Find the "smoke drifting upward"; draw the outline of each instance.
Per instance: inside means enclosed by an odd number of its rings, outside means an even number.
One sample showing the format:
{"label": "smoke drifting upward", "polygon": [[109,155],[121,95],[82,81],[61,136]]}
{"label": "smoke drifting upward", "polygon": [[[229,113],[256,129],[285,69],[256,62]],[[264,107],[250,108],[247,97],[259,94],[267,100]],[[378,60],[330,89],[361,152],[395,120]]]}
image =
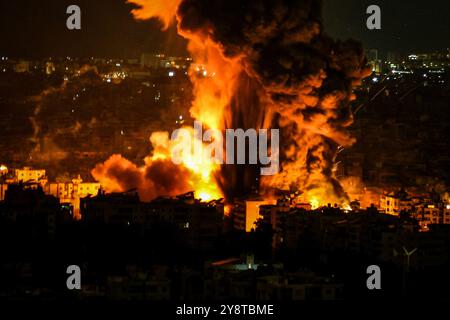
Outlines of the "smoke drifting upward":
{"label": "smoke drifting upward", "polygon": [[[67,153],[55,144],[53,140],[52,134],[42,132],[41,124],[38,118],[43,108],[46,98],[62,93],[66,88],[65,82],[58,87],[52,87],[43,91],[37,98],[37,103],[32,115],[29,117],[33,130],[33,135],[30,139],[34,146],[30,153],[28,160],[33,162],[44,163],[57,162],[63,160],[67,157]],[[73,126],[76,127],[77,123]]]}
{"label": "smoke drifting upward", "polygon": [[[79,73],[78,82],[73,81],[70,85],[65,81],[59,85],[50,87],[44,90],[37,96],[32,98],[36,105],[32,114],[29,118],[33,130],[33,134],[29,139],[33,146],[31,151],[27,160],[30,164],[56,167],[64,160],[70,157],[70,152],[63,146],[57,144],[58,136],[67,135],[77,136],[81,132],[83,128],[95,126],[97,119],[94,117],[90,118],[88,122],[73,119],[72,123],[68,125],[65,123],[61,125],[55,115],[64,114],[64,108],[54,103],[57,97],[61,100],[72,91],[81,89],[84,77],[88,77],[92,75],[98,76],[98,72],[96,67],[84,65],[80,68]],[[55,117],[49,122],[50,114]]]}
{"label": "smoke drifting upward", "polygon": [[[347,131],[352,122],[349,103],[354,97],[351,90],[368,74],[362,48],[355,42],[335,42],[323,33],[321,21],[321,0],[254,0],[250,1],[234,0],[129,0],[140,7],[132,11],[137,19],[160,17],[166,27],[175,15],[178,22],[178,33],[189,40],[188,48],[196,62],[204,65],[212,76],[200,79],[192,74],[195,98],[191,110],[192,116],[212,128],[281,128],[282,171],[278,175],[263,179],[261,189],[296,189],[304,192],[308,201],[323,204],[329,202],[345,204],[347,196],[334,175],[335,160],[339,146],[350,146],[354,141]],[[225,168],[219,181],[226,195],[233,194],[228,191],[240,183],[235,178],[242,175],[248,181],[248,174],[234,174]]]}

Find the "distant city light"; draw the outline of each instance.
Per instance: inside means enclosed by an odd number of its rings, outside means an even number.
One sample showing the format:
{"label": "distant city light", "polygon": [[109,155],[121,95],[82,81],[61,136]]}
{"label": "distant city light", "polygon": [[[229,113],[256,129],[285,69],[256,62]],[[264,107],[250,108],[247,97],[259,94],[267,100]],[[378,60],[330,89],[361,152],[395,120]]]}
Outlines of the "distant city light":
{"label": "distant city light", "polygon": [[174,77],[175,73],[176,72],[171,71],[168,73],[169,77]]}
{"label": "distant city light", "polygon": [[371,80],[375,83],[376,83],[380,80],[376,77],[375,77]]}
{"label": "distant city light", "polygon": [[392,73],[395,74],[410,74],[414,73],[412,71],[396,70],[392,70]]}

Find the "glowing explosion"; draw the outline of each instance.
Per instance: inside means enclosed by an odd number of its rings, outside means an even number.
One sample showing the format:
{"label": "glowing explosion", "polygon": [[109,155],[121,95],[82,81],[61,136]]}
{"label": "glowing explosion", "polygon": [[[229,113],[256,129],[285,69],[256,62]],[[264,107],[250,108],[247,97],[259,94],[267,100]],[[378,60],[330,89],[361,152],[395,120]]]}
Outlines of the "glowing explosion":
{"label": "glowing explosion", "polygon": [[[368,74],[362,49],[356,42],[335,42],[322,32],[321,21],[321,2],[317,0],[256,0],[252,1],[232,0],[128,0],[139,7],[132,11],[136,19],[160,18],[166,29],[175,19],[178,23],[178,33],[189,41],[188,48],[195,62],[204,66],[208,73],[207,77],[197,77],[194,64],[191,69],[190,76],[194,86],[194,100],[190,109],[192,117],[203,122],[207,127],[222,130],[228,128],[281,128],[281,151],[282,171],[277,175],[261,180],[260,191],[267,194],[274,189],[303,191],[303,197],[315,207],[328,203],[348,204],[348,197],[334,175],[336,157],[339,146],[349,146],[354,142],[347,130],[353,119],[348,103],[354,98],[352,90]],[[192,190],[196,190],[196,196],[204,199],[224,196],[228,198],[249,192],[257,177],[256,168],[221,166],[208,162],[199,166],[187,155],[183,165],[175,166],[170,159],[170,145],[167,134],[157,133],[151,138],[155,152],[145,160],[145,166],[140,168],[120,156],[114,156],[93,170],[93,175],[105,186],[107,191],[122,191],[136,186],[143,198],[150,199],[162,194],[173,195]]]}

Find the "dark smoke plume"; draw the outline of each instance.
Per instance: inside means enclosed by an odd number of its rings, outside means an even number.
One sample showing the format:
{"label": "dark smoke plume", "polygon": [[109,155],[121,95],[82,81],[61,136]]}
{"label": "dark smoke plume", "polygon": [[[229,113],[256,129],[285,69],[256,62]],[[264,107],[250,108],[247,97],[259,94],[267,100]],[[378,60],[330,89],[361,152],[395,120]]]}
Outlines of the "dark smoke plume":
{"label": "dark smoke plume", "polygon": [[[155,8],[164,7],[164,1],[131,0],[142,7],[136,17],[161,16],[167,25],[171,15],[177,17],[179,33],[190,41],[190,49],[195,58],[210,62],[212,49],[219,51],[222,56],[223,64],[235,69],[238,75],[234,77],[236,84],[223,114],[224,127],[244,128],[277,127],[282,130],[282,173],[262,181],[262,188],[297,189],[304,192],[309,200],[333,202],[344,204],[348,200],[344,191],[334,176],[336,155],[339,146],[350,146],[354,141],[346,130],[352,123],[352,116],[349,105],[354,97],[352,91],[368,73],[363,51],[360,45],[354,41],[336,42],[323,32],[321,12],[323,3],[318,0],[181,0],[169,1],[173,12],[165,10],[161,15]],[[232,195],[237,186],[244,185],[237,177],[245,177],[247,181],[249,174],[232,174],[234,169],[224,168],[220,183],[226,195]],[[252,89],[244,91],[243,86]]]}

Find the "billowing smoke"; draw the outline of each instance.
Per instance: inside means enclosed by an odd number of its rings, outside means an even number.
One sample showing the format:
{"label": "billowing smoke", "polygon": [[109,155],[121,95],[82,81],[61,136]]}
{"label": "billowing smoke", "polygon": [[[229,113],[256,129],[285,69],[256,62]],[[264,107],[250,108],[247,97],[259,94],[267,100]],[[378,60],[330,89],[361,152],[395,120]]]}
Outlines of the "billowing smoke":
{"label": "billowing smoke", "polygon": [[174,165],[170,160],[167,149],[169,142],[167,133],[154,132],[150,140],[154,148],[153,156],[145,158],[145,165],[140,167],[119,155],[113,155],[104,164],[99,164],[92,170],[92,174],[108,192],[116,192],[127,191],[136,188],[142,200],[151,200],[161,195],[177,195],[191,191],[189,182],[190,174],[186,167]]}
{"label": "billowing smoke", "polygon": [[113,191],[122,191],[126,190],[137,189],[141,199],[145,201],[154,199],[158,196],[163,195],[174,196],[191,191],[188,179],[190,173],[185,168],[176,165],[169,161],[160,159],[153,161],[149,161],[145,167],[139,168],[133,163],[119,155],[113,155],[103,164],[99,164],[92,172],[93,176],[97,178],[103,186],[107,186],[108,190]]}
{"label": "billowing smoke", "polygon": [[[137,18],[160,17],[166,26],[176,15],[179,33],[189,40],[189,49],[196,62],[204,65],[215,76],[205,79],[193,78],[195,98],[190,113],[212,128],[281,128],[282,173],[262,181],[261,188],[296,189],[302,191],[309,201],[345,203],[348,198],[334,175],[337,148],[351,145],[354,141],[346,129],[353,123],[349,103],[354,97],[351,89],[360,83],[367,73],[363,51],[359,44],[351,41],[337,43],[323,33],[321,21],[321,0],[181,0],[177,1],[155,0],[129,0],[141,7],[133,12]],[[250,185],[252,175],[224,168],[219,182],[227,196],[234,195],[230,190],[239,185]]]}
{"label": "billowing smoke", "polygon": [[150,141],[153,147],[152,154],[144,159],[144,165],[139,166],[119,155],[113,155],[105,162],[96,166],[91,172],[94,178],[101,183],[102,187],[108,192],[122,192],[137,189],[141,200],[148,201],[160,196],[174,196],[189,192],[194,191],[197,198],[208,200],[220,198],[220,194],[213,182],[214,178],[201,164],[197,164],[187,159],[185,163],[178,165],[173,163],[171,159],[171,149],[178,141],[170,141],[169,136],[167,132],[155,132],[150,136]]}

